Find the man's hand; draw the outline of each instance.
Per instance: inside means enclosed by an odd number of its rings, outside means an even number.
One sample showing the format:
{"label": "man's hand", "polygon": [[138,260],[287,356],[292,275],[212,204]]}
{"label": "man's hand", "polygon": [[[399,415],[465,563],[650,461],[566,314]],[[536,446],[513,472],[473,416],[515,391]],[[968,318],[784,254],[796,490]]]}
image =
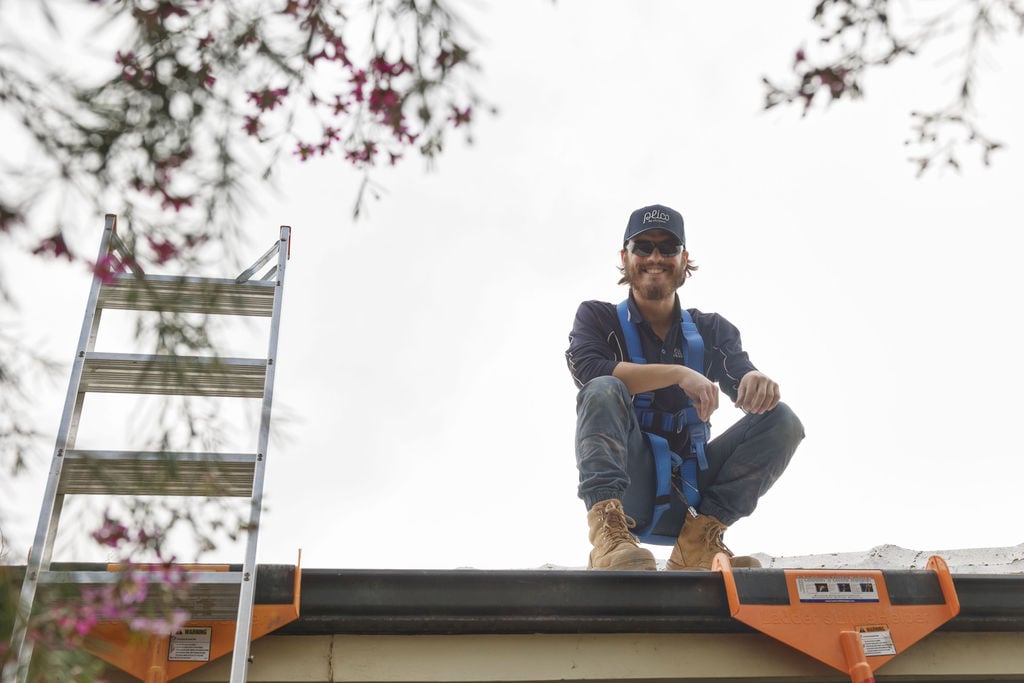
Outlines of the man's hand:
{"label": "man's hand", "polygon": [[719,407],[718,392],[718,386],[699,373],[684,366],[672,366],[684,372],[683,378],[677,383],[692,401],[699,417],[703,421],[708,421],[713,412]]}
{"label": "man's hand", "polygon": [[779,403],[780,397],[779,385],[761,372],[755,370],[749,372],[742,377],[738,388],[737,399],[735,403],[736,407],[748,413],[761,414],[770,411]]}

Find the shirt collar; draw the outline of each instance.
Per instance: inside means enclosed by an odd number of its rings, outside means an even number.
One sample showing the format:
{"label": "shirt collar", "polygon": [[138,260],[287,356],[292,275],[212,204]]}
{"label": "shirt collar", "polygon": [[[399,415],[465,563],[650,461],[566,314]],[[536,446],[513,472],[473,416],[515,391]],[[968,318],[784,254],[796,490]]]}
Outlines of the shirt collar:
{"label": "shirt collar", "polygon": [[[630,288],[627,301],[628,315],[629,321],[638,324],[649,324],[644,318],[636,304],[632,290]],[[681,304],[678,294],[675,294],[674,300],[673,317],[673,326],[681,320]]]}

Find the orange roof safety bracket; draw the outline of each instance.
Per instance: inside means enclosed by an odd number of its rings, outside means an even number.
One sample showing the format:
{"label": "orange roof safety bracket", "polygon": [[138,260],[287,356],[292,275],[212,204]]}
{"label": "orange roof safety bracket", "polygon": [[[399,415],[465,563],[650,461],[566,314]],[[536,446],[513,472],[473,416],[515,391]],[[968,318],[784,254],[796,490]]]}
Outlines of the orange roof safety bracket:
{"label": "orange roof safety bracket", "polygon": [[[233,648],[236,622],[232,619],[214,619],[200,618],[189,620],[176,634],[167,636],[135,632],[124,621],[102,621],[91,629],[85,641],[85,650],[146,683],[166,683],[231,652]],[[251,639],[255,640],[297,619],[300,612],[301,584],[301,550],[298,563],[294,568],[289,603],[253,604]],[[228,565],[177,565],[187,571],[228,571]],[[124,568],[112,565],[110,569],[114,571]]]}
{"label": "orange roof safety bracket", "polygon": [[715,558],[713,569],[722,573],[731,613],[734,618],[849,675],[853,683],[873,683],[875,670],[958,614],[959,603],[947,564],[940,556],[930,556],[925,570],[907,571],[804,569],[733,569],[726,554],[720,553]]}

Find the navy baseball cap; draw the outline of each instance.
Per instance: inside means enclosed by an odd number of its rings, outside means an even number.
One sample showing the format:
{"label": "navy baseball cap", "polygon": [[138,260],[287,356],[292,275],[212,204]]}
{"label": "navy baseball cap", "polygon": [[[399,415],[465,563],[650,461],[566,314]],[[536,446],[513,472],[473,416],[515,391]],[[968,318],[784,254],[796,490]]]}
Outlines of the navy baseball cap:
{"label": "navy baseball cap", "polygon": [[655,204],[638,209],[631,213],[624,235],[623,244],[645,231],[656,229],[662,229],[672,233],[685,248],[685,241],[684,223],[681,214],[673,209],[659,204]]}

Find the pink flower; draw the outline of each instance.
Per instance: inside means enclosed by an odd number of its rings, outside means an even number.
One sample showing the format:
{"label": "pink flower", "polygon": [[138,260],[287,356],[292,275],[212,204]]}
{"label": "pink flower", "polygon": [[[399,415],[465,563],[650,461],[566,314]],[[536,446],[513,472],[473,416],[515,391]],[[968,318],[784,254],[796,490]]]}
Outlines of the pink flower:
{"label": "pink flower", "polygon": [[107,254],[99,259],[96,263],[90,263],[92,272],[105,284],[110,284],[114,283],[118,274],[125,272],[126,268],[125,264],[120,261],[111,254]]}
{"label": "pink flower", "polygon": [[358,70],[353,72],[352,76],[349,80],[353,85],[352,94],[357,102],[362,102],[364,98],[363,88],[367,81],[367,76],[365,70]]}
{"label": "pink flower", "polygon": [[399,101],[398,95],[396,91],[389,87],[375,86],[370,94],[369,105],[371,110],[375,112],[396,107]]}
{"label": "pink flower", "polygon": [[376,73],[383,76],[398,76],[411,70],[411,66],[403,59],[393,63],[387,61],[382,55],[377,55],[371,62],[371,69]]}
{"label": "pink flower", "polygon": [[165,0],[160,3],[158,8],[161,18],[166,18],[170,16],[188,16],[188,12],[184,8],[178,7],[168,0]]}
{"label": "pink flower", "polygon": [[62,232],[58,232],[42,241],[32,252],[35,255],[39,255],[48,254],[54,257],[64,256],[68,261],[72,261],[74,257],[69,250],[63,237]]}
{"label": "pink flower", "polygon": [[367,164],[371,163],[378,150],[376,143],[368,141],[363,143],[361,147],[355,149],[351,149],[346,152],[346,159],[356,165]]}
{"label": "pink flower", "polygon": [[148,576],[143,572],[138,571],[130,573],[129,580],[120,585],[119,596],[121,604],[126,605],[133,605],[143,602],[148,594]]}
{"label": "pink flower", "polygon": [[89,615],[76,621],[74,625],[74,630],[79,636],[84,637],[98,621],[97,617],[93,615]]}
{"label": "pink flower", "polygon": [[174,609],[168,617],[135,617],[129,621],[129,627],[132,631],[152,634],[160,636],[168,636],[180,630],[190,619],[190,613],[179,609]]}
{"label": "pink flower", "polygon": [[258,137],[262,126],[262,124],[258,117],[254,116],[244,116],[245,121],[243,128],[248,134],[254,137]]}
{"label": "pink flower", "polygon": [[347,66],[352,65],[347,56],[347,49],[341,38],[331,34],[324,36],[325,43],[323,48],[318,51],[307,56],[307,60],[312,66],[322,59],[329,61],[338,61]]}
{"label": "pink flower", "polygon": [[212,75],[212,67],[208,64],[204,63],[197,73],[199,79],[205,88],[210,89],[216,84],[216,77]]}
{"label": "pink flower", "polygon": [[348,109],[348,104],[344,101],[340,95],[335,95],[335,100],[332,106],[333,115],[337,116],[343,113],[347,113]]}
{"label": "pink flower", "polygon": [[185,586],[188,582],[187,575],[179,565],[167,564],[162,571],[163,580],[165,583],[178,588]]}
{"label": "pink flower", "polygon": [[183,207],[192,206],[193,196],[188,196],[172,195],[165,190],[160,189],[160,193],[163,195],[163,199],[161,203],[161,208],[172,208],[178,213]]}
{"label": "pink flower", "polygon": [[126,81],[131,83],[138,82],[145,86],[151,84],[153,79],[153,74],[152,70],[143,68],[134,52],[129,51],[125,52],[118,51],[115,56],[115,63],[122,67],[122,78]]}
{"label": "pink flower", "polygon": [[468,105],[464,110],[460,110],[456,107],[452,106],[453,115],[448,118],[454,122],[454,127],[458,127],[465,123],[467,124],[471,121],[472,107]]}
{"label": "pink flower", "polygon": [[331,49],[330,54],[325,47],[324,53],[327,58],[331,60],[337,60],[341,61],[345,64],[349,64],[347,57],[347,49],[341,38],[332,36],[326,40],[327,44]]}
{"label": "pink flower", "polygon": [[286,87],[272,89],[267,87],[261,90],[248,92],[248,99],[252,102],[262,111],[272,110],[282,103],[290,90]]}
{"label": "pink flower", "polygon": [[467,59],[469,55],[468,51],[457,45],[453,45],[451,50],[441,50],[438,55],[435,62],[436,66],[445,71],[461,63]]}
{"label": "pink flower", "polygon": [[126,526],[109,517],[105,517],[103,525],[100,529],[92,533],[92,536],[97,543],[110,547],[116,547],[124,541],[128,539],[128,531]]}
{"label": "pink flower", "polygon": [[167,262],[178,255],[178,248],[170,242],[166,240],[157,240],[147,235],[147,240],[151,249],[156,253],[156,263],[163,264]]}

